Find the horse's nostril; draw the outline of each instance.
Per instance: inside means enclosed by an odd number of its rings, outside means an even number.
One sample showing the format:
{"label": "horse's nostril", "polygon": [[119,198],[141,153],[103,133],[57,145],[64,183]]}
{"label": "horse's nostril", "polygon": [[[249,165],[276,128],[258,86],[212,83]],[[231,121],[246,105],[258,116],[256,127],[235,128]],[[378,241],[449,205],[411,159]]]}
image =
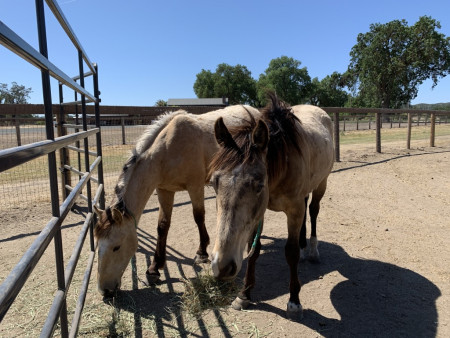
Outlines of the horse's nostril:
{"label": "horse's nostril", "polygon": [[103,292],[104,299],[105,298],[113,298],[115,295],[116,291],[114,290],[105,289]]}
{"label": "horse's nostril", "polygon": [[236,275],[237,271],[237,266],[235,262],[233,261],[232,261],[222,269],[219,274],[218,278],[221,279],[228,279],[232,278]]}

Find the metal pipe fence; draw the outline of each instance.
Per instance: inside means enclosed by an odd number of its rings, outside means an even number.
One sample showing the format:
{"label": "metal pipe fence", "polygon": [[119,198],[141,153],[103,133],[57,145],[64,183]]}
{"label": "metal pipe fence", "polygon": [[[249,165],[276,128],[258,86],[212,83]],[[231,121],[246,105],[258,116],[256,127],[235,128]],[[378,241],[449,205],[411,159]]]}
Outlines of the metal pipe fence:
{"label": "metal pipe fence", "polygon": [[[83,284],[69,333],[67,304],[66,299],[85,238],[90,229],[90,253],[85,275],[90,276],[95,250],[92,234],[93,220],[92,205],[98,203],[104,208],[104,201],[99,110],[98,72],[97,65],[90,62],[88,57],[58,5],[54,0],[46,0],[46,4],[70,39],[78,53],[79,61],[79,74],[72,79],[48,60],[46,25],[43,0],[36,0],[36,12],[38,31],[39,51],[35,49],[2,22],[0,20],[0,43],[36,67],[41,71],[42,82],[44,119],[40,119],[39,124],[33,125],[37,135],[29,137],[21,125],[21,121],[16,119],[14,123],[16,146],[10,140],[1,144],[6,148],[0,150],[0,175],[11,173],[14,178],[18,168],[40,161],[34,171],[48,176],[47,185],[50,195],[51,209],[50,220],[23,255],[19,262],[3,280],[0,286],[0,322],[2,322],[41,258],[48,248],[50,241],[54,242],[56,277],[55,294],[52,305],[48,309],[48,315],[42,328],[41,336],[46,337],[52,336],[58,324],[61,337],[76,336],[79,323],[79,316],[85,301],[87,282]],[[81,96],[81,114],[83,122],[81,127],[73,133],[67,134],[58,126],[55,138],[54,121],[63,116],[64,101],[60,90],[60,110],[58,115],[52,104],[50,77],[58,79],[61,89],[63,85],[72,89]],[[64,267],[64,254],[61,227],[66,217],[81,194],[82,189],[86,190],[88,210],[85,223],[68,264]],[[57,156],[64,169],[65,165],[66,152],[73,143],[78,144],[82,140],[84,144],[84,171],[80,170],[78,183],[67,193],[62,184],[62,194],[59,190]],[[94,102],[95,126],[91,129],[87,129],[86,102]],[[82,67],[87,64],[94,82],[94,94],[89,93],[84,87],[85,74]],[[96,137],[96,147],[95,158],[90,164],[89,138]],[[91,177],[96,172],[98,185],[94,199],[91,195]],[[6,123],[2,123],[1,134],[13,134]],[[44,157],[47,157],[47,168],[41,167]]]}

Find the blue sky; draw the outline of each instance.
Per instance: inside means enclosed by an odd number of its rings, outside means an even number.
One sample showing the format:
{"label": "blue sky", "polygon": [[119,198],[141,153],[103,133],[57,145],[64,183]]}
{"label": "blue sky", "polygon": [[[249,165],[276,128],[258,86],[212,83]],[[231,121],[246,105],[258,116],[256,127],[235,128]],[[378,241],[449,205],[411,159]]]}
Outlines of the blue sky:
{"label": "blue sky", "polygon": [[[98,63],[102,104],[147,106],[152,105],[159,99],[195,97],[193,86],[197,74],[203,69],[214,70],[219,63],[246,65],[256,80],[268,67],[270,60],[285,55],[301,61],[303,67],[307,67],[310,76],[321,79],[335,71],[344,72],[349,64],[349,52],[356,42],[357,34],[369,31],[371,23],[384,23],[396,19],[404,19],[411,25],[425,14],[441,22],[441,33],[450,36],[450,1],[384,0],[371,1],[343,0],[337,1],[325,0],[305,1],[281,0],[273,1],[259,0],[221,1],[207,0],[122,1],[112,0],[59,0],[58,3],[92,62]],[[30,103],[42,103],[40,71],[0,45],[0,83],[16,82],[32,88]],[[0,20],[38,50],[34,0],[0,0]],[[47,8],[46,12],[49,60],[72,77],[78,74],[77,52]],[[450,102],[450,76],[446,76],[432,91],[431,82],[427,81],[420,87],[418,96],[412,103],[427,103]],[[55,104],[59,101],[57,81],[52,81],[52,92]],[[66,89],[64,93],[67,102],[73,99],[73,91]],[[87,89],[92,91],[91,79],[86,79]]]}

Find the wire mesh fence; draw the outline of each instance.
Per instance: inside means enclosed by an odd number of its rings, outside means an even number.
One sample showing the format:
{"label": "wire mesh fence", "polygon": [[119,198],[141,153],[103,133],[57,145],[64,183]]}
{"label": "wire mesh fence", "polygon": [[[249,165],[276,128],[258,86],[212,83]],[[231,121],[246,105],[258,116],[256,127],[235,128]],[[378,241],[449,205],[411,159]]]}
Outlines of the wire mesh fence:
{"label": "wire mesh fence", "polygon": [[[102,116],[101,123],[104,179],[106,196],[110,199],[117,179],[124,163],[130,155],[136,141],[155,117],[142,115],[132,116],[128,114],[118,114]],[[48,164],[46,158],[39,158],[28,163],[0,173],[0,212],[4,213],[13,208],[21,208],[25,211],[28,206],[33,206],[39,203],[45,204],[49,201]],[[25,118],[18,119],[3,117],[0,121],[0,150],[27,144],[45,139],[45,127],[41,118]],[[342,113],[339,118],[339,129],[341,133],[372,130],[376,129],[375,113],[360,114]],[[382,129],[407,128],[407,113],[382,114]],[[66,160],[72,167],[81,171],[85,168],[84,157],[74,148],[83,148],[83,144],[78,143],[68,148]],[[77,120],[75,116],[71,115],[65,119],[65,134],[70,134],[81,130],[80,125],[81,121]],[[430,115],[418,113],[412,117],[413,126],[427,126],[430,122]],[[436,125],[449,125],[449,115],[436,115]],[[95,136],[91,136],[88,141],[90,151],[95,152]],[[72,187],[77,183],[79,176],[72,172],[70,176]],[[88,126],[94,124],[94,119],[88,118],[87,122]],[[60,163],[61,154],[57,152],[57,163]],[[57,129],[55,120],[55,136],[59,133]],[[64,170],[61,165],[59,169],[60,174]],[[429,130],[423,129],[424,134]]]}

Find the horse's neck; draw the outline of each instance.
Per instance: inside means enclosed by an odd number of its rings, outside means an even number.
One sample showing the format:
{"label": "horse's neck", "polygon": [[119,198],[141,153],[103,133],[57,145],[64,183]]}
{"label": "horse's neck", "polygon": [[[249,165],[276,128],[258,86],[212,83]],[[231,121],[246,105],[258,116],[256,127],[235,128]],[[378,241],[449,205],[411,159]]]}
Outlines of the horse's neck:
{"label": "horse's neck", "polygon": [[122,198],[127,209],[137,218],[141,216],[146,204],[157,185],[159,174],[154,167],[152,168],[148,166],[147,161],[142,161],[132,172],[126,184]]}

